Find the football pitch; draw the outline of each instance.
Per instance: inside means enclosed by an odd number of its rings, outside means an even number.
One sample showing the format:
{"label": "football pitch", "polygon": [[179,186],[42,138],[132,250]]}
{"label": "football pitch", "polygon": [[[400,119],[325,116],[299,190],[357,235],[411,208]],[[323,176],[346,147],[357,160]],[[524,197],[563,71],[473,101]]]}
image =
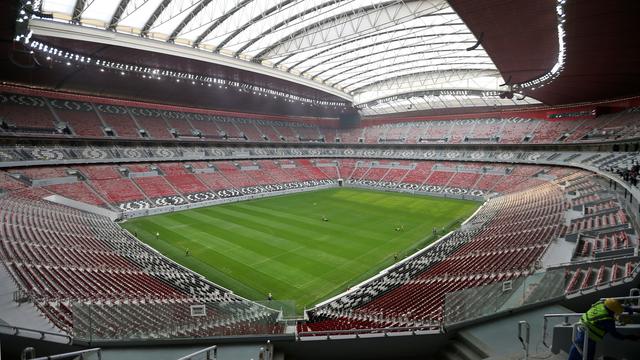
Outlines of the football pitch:
{"label": "football pitch", "polygon": [[298,312],[343,291],[429,244],[446,232],[457,227],[480,206],[479,202],[464,200],[347,188],[335,188],[233,203],[133,219],[123,223],[123,227],[166,256],[241,296],[257,301],[266,300],[268,292],[273,294],[273,308],[287,307]]}

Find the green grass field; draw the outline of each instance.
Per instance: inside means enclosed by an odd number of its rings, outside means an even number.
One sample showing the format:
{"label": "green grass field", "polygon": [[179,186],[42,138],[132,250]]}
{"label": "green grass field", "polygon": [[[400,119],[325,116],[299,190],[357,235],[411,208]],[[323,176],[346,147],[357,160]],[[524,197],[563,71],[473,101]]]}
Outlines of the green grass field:
{"label": "green grass field", "polygon": [[[273,197],[196,209],[129,220],[121,225],[140,239],[170,258],[244,297],[254,300],[264,300],[270,291],[276,300],[292,300],[298,312],[304,307],[309,307],[358,283],[393,263],[396,255],[401,258],[418,250],[442,235],[442,227],[448,230],[457,226],[477,209],[479,202],[347,188],[338,188]],[[434,226],[439,230],[437,237],[432,234]],[[160,232],[160,238],[156,239],[155,233]],[[190,250],[190,256],[185,255],[186,249]],[[325,215],[328,221],[321,220]]]}

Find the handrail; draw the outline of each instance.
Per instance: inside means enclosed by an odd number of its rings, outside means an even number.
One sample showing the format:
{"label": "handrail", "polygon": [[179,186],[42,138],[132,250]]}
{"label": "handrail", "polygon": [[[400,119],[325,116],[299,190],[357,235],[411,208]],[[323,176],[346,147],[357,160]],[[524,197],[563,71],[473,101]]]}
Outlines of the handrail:
{"label": "handrail", "polygon": [[98,360],[101,360],[101,348],[93,348],[71,352],[42,357],[34,358],[31,360],[51,360],[64,359],[73,357],[74,358],[78,356],[83,359],[86,354],[92,353],[96,353]]}
{"label": "handrail", "polygon": [[[588,358],[588,353],[589,349],[588,346],[589,336],[586,330],[583,325],[579,322],[572,325],[572,343],[575,348],[581,356],[582,359],[585,360]],[[583,333],[583,342],[582,346],[578,346],[576,342],[576,336],[580,329]]]}
{"label": "handrail", "polygon": [[638,306],[640,306],[640,289],[638,288],[632,288],[631,290],[630,288],[629,295],[632,296],[637,296],[638,298],[638,300],[636,304]]}
{"label": "handrail", "polygon": [[[522,344],[524,353],[524,360],[528,360],[529,353],[530,333],[530,326],[528,322],[523,320],[524,321],[519,321],[518,326],[518,338]],[[523,327],[524,329],[524,339],[523,336]]]}
{"label": "handrail", "polygon": [[414,331],[429,330],[436,330],[440,332],[442,331],[440,324],[437,323],[432,325],[419,326],[407,327],[397,327],[377,328],[361,329],[339,330],[312,331],[304,332],[300,332],[296,335],[298,339],[308,336],[317,336],[346,335],[354,335],[376,333],[380,333],[384,334],[396,332],[407,331],[416,332]]}
{"label": "handrail", "polygon": [[[213,345],[213,346],[208,347],[182,357],[176,360],[190,360],[194,358],[192,357],[199,355],[203,353],[206,353],[206,360],[216,360],[217,358],[217,345]],[[211,358],[211,352],[213,352],[213,358]]]}
{"label": "handrail", "polygon": [[35,356],[35,348],[33,347],[27,347],[23,349],[21,353],[21,360],[33,359]]}
{"label": "handrail", "polygon": [[[585,259],[577,261],[572,261],[555,264],[549,267],[550,270],[562,269],[568,266],[572,266],[573,265],[577,266],[587,264],[594,264],[598,263],[611,261],[612,262],[619,260],[627,259],[631,256],[627,255],[622,255],[620,256],[612,257],[596,259]],[[635,246],[631,245],[630,246],[618,249],[624,250],[630,248],[635,248]]]}
{"label": "handrail", "polygon": [[547,334],[548,322],[550,318],[557,318],[561,317],[565,319],[564,320],[563,324],[565,325],[569,325],[569,317],[579,317],[583,315],[583,313],[557,313],[555,314],[545,314],[544,316],[543,329],[543,336],[542,341],[543,345],[547,348],[550,348],[550,346],[546,341]]}
{"label": "handrail", "polygon": [[[635,296],[616,297],[610,297],[610,299],[620,300],[624,301],[625,300],[635,300],[640,301],[640,295],[633,295]],[[634,288],[630,290],[630,293],[636,291],[640,291],[640,290]],[[600,298],[601,302],[602,301],[608,298]]]}
{"label": "handrail", "polygon": [[[22,332],[35,333],[40,335],[38,339],[42,340],[48,335],[67,339],[67,344],[72,344],[73,340],[71,336],[65,334],[61,334],[47,331],[14,326],[10,325],[0,324],[0,328],[6,328],[12,331],[12,335],[17,336],[21,336],[20,333]],[[22,336],[24,337],[28,337],[30,336]]]}

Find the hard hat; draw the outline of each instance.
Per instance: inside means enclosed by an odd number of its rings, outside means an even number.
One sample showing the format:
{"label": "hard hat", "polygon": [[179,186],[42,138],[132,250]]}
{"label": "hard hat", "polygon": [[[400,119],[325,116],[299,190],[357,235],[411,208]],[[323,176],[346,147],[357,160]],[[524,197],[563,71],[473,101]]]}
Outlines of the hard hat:
{"label": "hard hat", "polygon": [[620,302],[616,299],[611,298],[607,298],[604,302],[605,307],[616,314],[620,314],[624,311],[623,307]]}

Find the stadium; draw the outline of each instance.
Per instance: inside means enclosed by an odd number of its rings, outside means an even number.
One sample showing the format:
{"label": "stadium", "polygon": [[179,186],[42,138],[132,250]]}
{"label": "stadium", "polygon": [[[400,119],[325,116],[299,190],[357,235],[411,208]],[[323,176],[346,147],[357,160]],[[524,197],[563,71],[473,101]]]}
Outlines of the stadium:
{"label": "stadium", "polygon": [[[621,309],[639,309],[640,37],[636,36],[640,5],[635,1],[553,0],[524,1],[486,0],[8,0],[0,3],[2,48],[0,102],[0,356],[7,359],[435,359],[458,360],[563,359],[592,338],[586,312],[596,303],[617,314],[613,328],[630,339],[640,332],[640,317],[612,310],[612,300]],[[596,359],[637,359],[640,343],[606,336],[595,346]]]}

